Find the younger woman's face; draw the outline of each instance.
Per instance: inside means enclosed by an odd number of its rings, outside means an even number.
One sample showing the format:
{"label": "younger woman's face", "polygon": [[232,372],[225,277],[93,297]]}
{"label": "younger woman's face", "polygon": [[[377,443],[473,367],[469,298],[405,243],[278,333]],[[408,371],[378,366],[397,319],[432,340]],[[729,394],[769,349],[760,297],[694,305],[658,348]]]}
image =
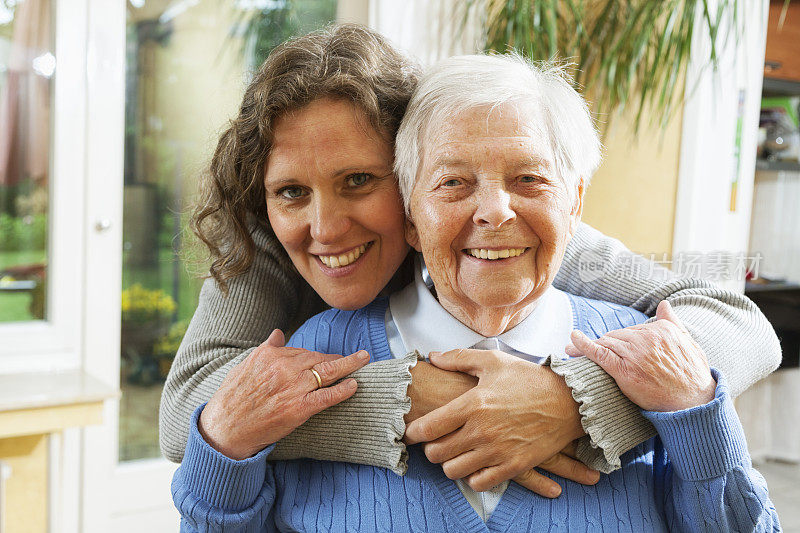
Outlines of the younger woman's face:
{"label": "younger woman's face", "polygon": [[349,101],[322,98],[298,110],[286,113],[274,121],[273,143],[265,171],[266,198],[269,221],[276,235],[301,275],[330,306],[342,309],[357,309],[371,302],[388,282],[404,259],[408,250],[404,235],[404,213],[392,167],[392,146],[371,127],[365,113]]}

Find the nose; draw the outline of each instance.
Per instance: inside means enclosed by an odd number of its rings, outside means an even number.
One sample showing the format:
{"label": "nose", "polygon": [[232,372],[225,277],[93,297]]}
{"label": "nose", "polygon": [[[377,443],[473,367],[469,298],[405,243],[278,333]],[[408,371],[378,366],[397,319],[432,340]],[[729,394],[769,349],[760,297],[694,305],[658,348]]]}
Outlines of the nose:
{"label": "nose", "polygon": [[499,185],[483,186],[476,197],[478,202],[473,217],[473,221],[476,225],[493,229],[497,229],[516,218],[516,214],[511,205],[511,194]]}
{"label": "nose", "polygon": [[334,196],[329,198],[324,195],[316,195],[313,201],[313,207],[311,211],[310,232],[313,239],[322,244],[334,244],[349,232],[352,226],[350,217],[343,199]]}

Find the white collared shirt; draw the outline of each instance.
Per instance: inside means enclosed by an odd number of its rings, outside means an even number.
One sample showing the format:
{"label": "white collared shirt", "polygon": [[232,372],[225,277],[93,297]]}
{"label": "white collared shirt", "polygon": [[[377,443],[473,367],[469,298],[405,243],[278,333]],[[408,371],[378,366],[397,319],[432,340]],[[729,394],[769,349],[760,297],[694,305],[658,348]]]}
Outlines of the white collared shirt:
{"label": "white collared shirt", "polygon": [[[391,296],[385,319],[389,347],[394,357],[402,357],[411,350],[417,350],[425,356],[432,351],[443,352],[459,348],[470,348],[499,350],[535,363],[541,363],[549,355],[564,357],[564,350],[574,326],[572,307],[566,294],[551,286],[539,299],[535,308],[520,324],[496,337],[485,337],[473,331],[454,317],[439,304],[429,288],[432,284],[421,258],[420,264],[415,270],[415,282]],[[457,485],[467,500],[484,521],[488,520],[508,485],[507,481],[485,492],[477,493],[462,480],[456,480]]]}

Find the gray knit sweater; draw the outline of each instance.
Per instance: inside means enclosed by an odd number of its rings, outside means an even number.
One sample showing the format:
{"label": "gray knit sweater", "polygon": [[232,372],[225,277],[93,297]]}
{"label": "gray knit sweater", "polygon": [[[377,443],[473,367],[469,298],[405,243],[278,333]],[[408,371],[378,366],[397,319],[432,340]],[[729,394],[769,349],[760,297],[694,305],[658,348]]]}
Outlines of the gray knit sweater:
{"label": "gray knit sweater", "polygon": [[[211,279],[204,283],[196,311],[167,378],[162,397],[160,415],[160,441],[162,453],[172,461],[181,462],[188,437],[191,416],[196,407],[210,399],[230,369],[250,354],[276,327],[290,332],[326,306],[298,274],[269,228],[259,227],[252,233],[257,247],[254,263],[248,271],[229,282],[229,294],[225,297]],[[667,298],[713,365],[726,376],[733,397],[773,371],[781,360],[780,344],[770,324],[754,304],[743,295],[723,290],[704,280],[682,278],[630,252],[622,244],[582,223],[569,245],[554,285],[565,292],[630,306],[652,316],[658,303]],[[373,363],[354,373],[360,387],[352,398],[316,415],[278,444],[270,456],[275,459],[312,458],[382,466],[404,474],[407,454],[401,439],[405,429],[403,416],[411,408],[406,392],[415,358],[411,357]],[[565,379],[579,405],[586,436],[579,442],[578,457],[588,465],[606,473],[619,467],[621,454],[656,434],[653,427],[641,414],[639,408],[622,395],[612,378],[589,359],[552,360],[551,368]],[[602,271],[586,271],[587,262],[601,267]]]}

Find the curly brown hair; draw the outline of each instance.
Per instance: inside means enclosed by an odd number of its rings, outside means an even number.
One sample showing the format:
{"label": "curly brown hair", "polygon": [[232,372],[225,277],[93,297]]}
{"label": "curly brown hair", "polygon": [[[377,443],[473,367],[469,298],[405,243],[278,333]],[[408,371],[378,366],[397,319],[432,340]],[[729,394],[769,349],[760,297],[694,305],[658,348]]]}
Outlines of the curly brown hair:
{"label": "curly brown hair", "polygon": [[364,26],[340,23],[290,40],[276,47],[261,66],[246,90],[237,116],[220,137],[211,163],[209,175],[202,185],[200,200],[193,213],[191,228],[208,248],[212,259],[210,274],[226,293],[228,280],[244,272],[251,266],[256,246],[251,235],[254,223],[269,228],[265,198],[264,173],[272,142],[272,126],[276,118],[289,111],[298,109],[319,98],[330,97],[348,100],[363,109],[372,126],[392,143],[419,76],[419,68],[413,61],[393,48],[384,37]]}

